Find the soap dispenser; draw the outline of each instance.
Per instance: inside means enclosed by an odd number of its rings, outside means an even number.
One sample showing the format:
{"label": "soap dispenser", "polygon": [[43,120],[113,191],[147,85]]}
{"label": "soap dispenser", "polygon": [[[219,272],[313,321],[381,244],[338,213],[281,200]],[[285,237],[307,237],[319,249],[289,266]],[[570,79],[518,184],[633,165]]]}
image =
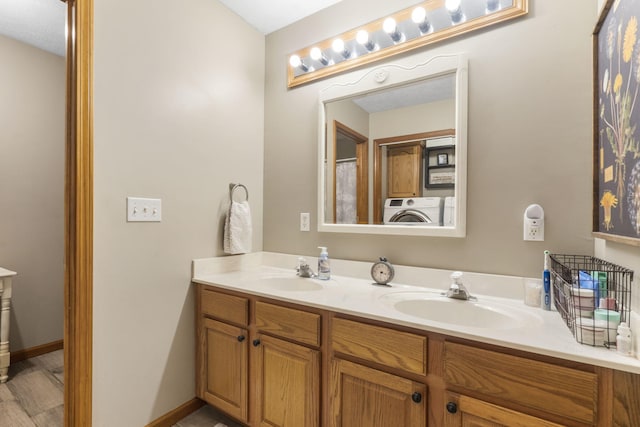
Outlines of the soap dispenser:
{"label": "soap dispenser", "polygon": [[318,259],[318,271],[317,278],[321,280],[330,280],[330,265],[328,253],[326,247],[317,247],[322,250]]}

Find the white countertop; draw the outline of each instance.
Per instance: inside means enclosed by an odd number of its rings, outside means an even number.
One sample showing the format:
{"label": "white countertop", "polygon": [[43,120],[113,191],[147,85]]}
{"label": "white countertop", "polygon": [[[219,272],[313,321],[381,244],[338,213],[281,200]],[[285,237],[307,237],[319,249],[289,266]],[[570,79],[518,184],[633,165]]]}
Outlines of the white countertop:
{"label": "white countertop", "polygon": [[[450,271],[412,267],[395,266],[397,284],[393,282],[391,287],[373,285],[369,275],[370,263],[332,259],[332,275],[329,281],[310,279],[320,289],[299,291],[277,289],[273,284],[284,278],[294,278],[297,256],[262,252],[244,255],[193,260],[192,277],[193,282],[332,311],[471,340],[594,365],[640,374],[640,359],[619,355],[615,350],[578,344],[558,312],[526,306],[522,301],[524,280],[536,280],[516,277],[473,273],[465,273],[463,281],[473,295],[478,296],[478,301],[508,307],[512,310],[522,312],[524,317],[537,319],[515,328],[493,329],[473,327],[433,321],[401,313],[381,300],[380,296],[394,292],[429,291],[440,293],[448,288]],[[316,258],[306,257],[313,267]]]}

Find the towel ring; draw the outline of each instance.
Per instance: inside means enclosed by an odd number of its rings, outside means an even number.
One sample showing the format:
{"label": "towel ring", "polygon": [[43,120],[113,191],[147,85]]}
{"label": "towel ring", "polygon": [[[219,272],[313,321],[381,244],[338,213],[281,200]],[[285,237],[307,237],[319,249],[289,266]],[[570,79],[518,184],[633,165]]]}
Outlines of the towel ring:
{"label": "towel ring", "polygon": [[249,195],[248,190],[246,186],[242,184],[235,184],[231,183],[230,185],[229,183],[230,191],[230,201],[233,202],[233,200],[234,192],[239,188],[240,188],[244,189],[246,196],[246,201],[248,201],[249,197]]}

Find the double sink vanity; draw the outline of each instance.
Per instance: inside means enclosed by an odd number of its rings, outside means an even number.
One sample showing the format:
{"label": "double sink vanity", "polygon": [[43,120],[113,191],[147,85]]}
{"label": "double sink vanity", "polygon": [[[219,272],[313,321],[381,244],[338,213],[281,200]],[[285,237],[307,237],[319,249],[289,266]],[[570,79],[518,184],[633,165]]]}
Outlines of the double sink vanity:
{"label": "double sink vanity", "polygon": [[461,280],[478,299],[463,301],[442,296],[450,284],[449,271],[409,267],[396,267],[396,281],[389,286],[374,286],[368,277],[371,263],[332,260],[333,275],[329,282],[295,276],[296,256],[270,253],[256,253],[239,256],[194,260],[192,274],[197,296],[197,396],[248,426],[405,426],[589,426],[640,426],[640,361],[606,349],[578,344],[558,314],[523,305],[524,278],[466,273]]}

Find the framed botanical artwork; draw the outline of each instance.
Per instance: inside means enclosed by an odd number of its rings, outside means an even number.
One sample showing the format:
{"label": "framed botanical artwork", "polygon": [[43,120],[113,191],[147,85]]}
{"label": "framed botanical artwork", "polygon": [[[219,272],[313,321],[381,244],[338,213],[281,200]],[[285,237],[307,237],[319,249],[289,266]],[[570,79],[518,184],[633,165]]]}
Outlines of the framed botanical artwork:
{"label": "framed botanical artwork", "polygon": [[629,244],[640,246],[640,36],[638,29],[640,14],[640,0],[606,0],[594,32],[594,166],[593,225],[594,236]]}

